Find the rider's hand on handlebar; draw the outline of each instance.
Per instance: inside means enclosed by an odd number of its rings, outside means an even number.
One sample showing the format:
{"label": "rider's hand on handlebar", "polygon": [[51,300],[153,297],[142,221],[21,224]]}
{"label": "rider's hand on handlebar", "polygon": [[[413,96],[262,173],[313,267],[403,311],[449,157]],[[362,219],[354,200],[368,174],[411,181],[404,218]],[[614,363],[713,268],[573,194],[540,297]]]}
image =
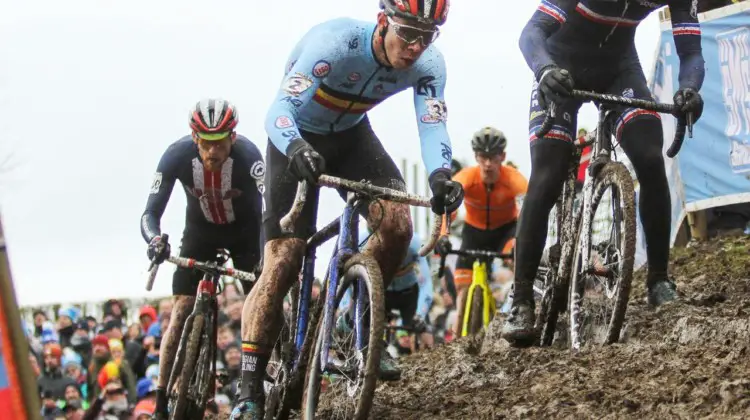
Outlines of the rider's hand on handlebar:
{"label": "rider's hand on handlebar", "polygon": [[150,260],[156,264],[160,264],[167,259],[170,255],[171,251],[171,247],[169,243],[160,236],[155,236],[150,242],[147,249],[147,255]]}
{"label": "rider's hand on handlebar", "polygon": [[461,184],[450,180],[450,171],[446,170],[438,169],[431,174],[429,178],[429,183],[433,196],[430,201],[432,210],[435,214],[441,215],[446,212],[450,214],[458,209],[463,200],[464,192]]}
{"label": "rider's hand on handlebar", "polygon": [[563,100],[571,95],[573,90],[574,85],[572,77],[567,70],[551,65],[543,69],[539,81],[537,90],[538,92],[538,100],[540,105],[543,109],[547,109],[550,103],[560,104]]}
{"label": "rider's hand on handlebar", "polygon": [[695,89],[689,88],[680,88],[675,94],[673,99],[674,103],[677,107],[675,114],[681,124],[686,124],[686,115],[692,112],[692,123],[695,123],[700,117],[702,113],[704,104],[701,96]]}
{"label": "rider's hand on handlebar", "polygon": [[302,139],[296,139],[291,142],[287,149],[287,154],[290,160],[289,169],[296,178],[301,181],[304,180],[310,183],[315,183],[325,170],[325,161],[323,157],[313,149],[311,145]]}
{"label": "rider's hand on handlebar", "polygon": [[442,257],[452,250],[452,245],[448,236],[443,234],[438,240],[434,248],[435,252]]}

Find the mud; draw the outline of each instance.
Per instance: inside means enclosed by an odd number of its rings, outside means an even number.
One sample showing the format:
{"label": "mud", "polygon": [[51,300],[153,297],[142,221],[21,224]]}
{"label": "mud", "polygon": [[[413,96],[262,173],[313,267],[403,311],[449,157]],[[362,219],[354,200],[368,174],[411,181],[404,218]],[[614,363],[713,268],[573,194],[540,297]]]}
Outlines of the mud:
{"label": "mud", "polygon": [[572,354],[563,344],[552,348],[513,349],[498,337],[502,319],[495,319],[479,353],[472,351],[467,339],[401,360],[404,371],[400,382],[379,383],[371,418],[390,419],[594,418],[746,418],[750,415],[750,240],[746,237],[730,237],[673,251],[671,269],[682,299],[657,309],[649,308],[645,302],[645,272],[636,273],[628,314],[624,342],[606,347],[586,347],[578,354]]}

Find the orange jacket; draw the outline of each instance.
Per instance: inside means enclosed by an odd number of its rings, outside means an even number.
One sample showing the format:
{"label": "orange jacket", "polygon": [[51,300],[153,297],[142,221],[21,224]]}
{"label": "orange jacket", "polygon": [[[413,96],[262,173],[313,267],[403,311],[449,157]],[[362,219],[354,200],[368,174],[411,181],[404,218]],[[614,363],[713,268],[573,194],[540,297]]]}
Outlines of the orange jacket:
{"label": "orange jacket", "polygon": [[[498,228],[514,220],[518,217],[519,210],[516,199],[526,194],[528,186],[528,180],[516,169],[502,164],[497,181],[489,192],[482,180],[479,166],[466,167],[459,172],[452,178],[463,186],[464,192],[464,203],[466,210],[465,223],[482,230],[488,229],[490,230]],[[452,221],[456,217],[455,211],[451,216]]]}

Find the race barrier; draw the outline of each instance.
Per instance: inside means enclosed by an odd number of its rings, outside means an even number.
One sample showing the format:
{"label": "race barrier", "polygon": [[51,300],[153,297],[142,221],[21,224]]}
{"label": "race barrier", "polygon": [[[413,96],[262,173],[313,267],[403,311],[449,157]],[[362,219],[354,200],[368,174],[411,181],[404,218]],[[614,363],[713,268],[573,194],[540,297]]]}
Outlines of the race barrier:
{"label": "race barrier", "polygon": [[[730,204],[750,202],[750,2],[742,2],[699,14],[702,34],[702,48],[705,61],[706,75],[701,91],[705,104],[702,117],[694,128],[694,138],[686,140],[680,153],[674,160],[666,159],[667,172],[672,192],[672,244],[687,213]],[[657,100],[671,103],[674,92],[678,89],[679,59],[676,53],[668,10],[660,11],[661,33],[649,87]],[[665,139],[671,139],[675,128],[674,118],[662,118]],[[670,141],[665,141],[665,150]]]}

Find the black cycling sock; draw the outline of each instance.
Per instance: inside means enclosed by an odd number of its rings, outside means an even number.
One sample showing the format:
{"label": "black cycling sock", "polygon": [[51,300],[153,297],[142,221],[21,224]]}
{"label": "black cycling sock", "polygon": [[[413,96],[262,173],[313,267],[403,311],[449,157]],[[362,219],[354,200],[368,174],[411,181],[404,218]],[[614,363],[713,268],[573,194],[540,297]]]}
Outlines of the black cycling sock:
{"label": "black cycling sock", "polygon": [[248,400],[260,404],[264,403],[265,399],[263,383],[266,373],[266,368],[270,358],[270,352],[260,345],[255,343],[243,341],[242,346],[241,385],[240,400]]}
{"label": "black cycling sock", "polygon": [[156,402],[155,413],[166,413],[168,408],[168,399],[167,394],[165,388],[157,387],[156,392]]}

